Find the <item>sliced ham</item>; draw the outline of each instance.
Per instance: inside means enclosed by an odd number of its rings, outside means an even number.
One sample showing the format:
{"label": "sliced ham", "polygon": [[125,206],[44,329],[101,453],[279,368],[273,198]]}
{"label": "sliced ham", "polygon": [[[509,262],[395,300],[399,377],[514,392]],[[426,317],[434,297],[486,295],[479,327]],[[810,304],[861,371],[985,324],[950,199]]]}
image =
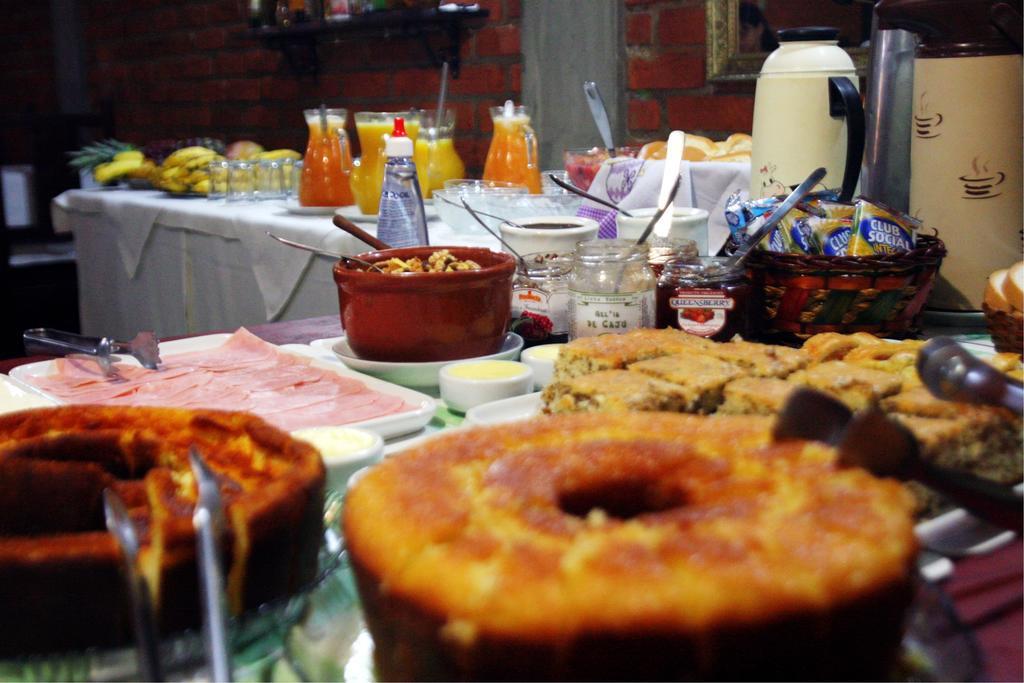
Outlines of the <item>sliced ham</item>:
{"label": "sliced ham", "polygon": [[53,375],[28,378],[32,384],[67,403],[94,403],[114,405],[150,405],[218,409],[253,412],[281,428],[291,430],[312,426],[348,424],[416,409],[398,397],[373,391],[358,380],[312,366],[309,359],[286,353],[241,328],[215,349],[168,355],[158,371],[117,363],[117,377],[106,377],[95,362],[66,359],[55,360]]}

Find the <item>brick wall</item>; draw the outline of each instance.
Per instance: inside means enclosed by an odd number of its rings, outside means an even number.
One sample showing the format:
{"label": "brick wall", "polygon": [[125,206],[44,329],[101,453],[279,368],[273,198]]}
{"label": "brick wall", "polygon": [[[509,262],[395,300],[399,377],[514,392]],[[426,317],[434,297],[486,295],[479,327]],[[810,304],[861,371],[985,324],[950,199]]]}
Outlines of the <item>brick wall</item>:
{"label": "brick wall", "polygon": [[[52,48],[49,2],[26,3],[3,0],[0,4],[4,19],[0,24],[0,41],[3,45],[0,54],[0,99],[8,115],[31,111],[53,111],[57,106]],[[0,132],[0,155],[4,162],[28,162],[31,156],[30,141],[22,130],[5,129]]]}
{"label": "brick wall", "polygon": [[[316,76],[296,76],[282,53],[247,35],[237,0],[178,3],[150,1],[92,0],[84,9],[92,94],[96,97],[115,101],[119,137],[140,141],[166,137],[212,136],[227,139],[253,139],[268,147],[304,149],[307,137],[301,110],[324,103],[349,109],[351,138],[355,141],[351,112],[435,107],[441,70],[430,65],[423,44],[416,38],[377,39],[347,38],[319,44],[320,73]],[[490,120],[485,109],[510,97],[517,99],[520,88],[519,0],[489,0],[480,3],[491,11],[487,25],[473,32],[463,47],[460,78],[449,83],[449,103],[457,112],[456,144],[468,167],[480,172],[490,133]],[[430,40],[436,49],[444,44],[438,35]]]}
{"label": "brick wall", "polygon": [[733,132],[750,132],[752,124],[754,82],[709,85],[705,78],[705,12],[703,0],[625,0],[626,14],[628,133],[631,140],[640,142],[665,138],[672,129],[680,129],[720,139]]}
{"label": "brick wall", "polygon": [[[254,139],[269,147],[305,148],[306,135],[300,110],[323,102],[355,111],[434,106],[440,70],[429,66],[422,44],[416,39],[373,40],[349,39],[320,45],[320,77],[294,76],[281,52],[247,36],[237,0],[131,0],[86,0],[81,8],[91,96],[95,102],[113,100],[119,137],[141,143],[155,138],[209,136],[227,139]],[[626,10],[628,136],[636,142],[665,137],[673,127],[720,137],[732,132],[751,130],[753,83],[709,85],[705,81],[705,21],[703,0],[623,0]],[[491,13],[486,25],[472,33],[462,49],[462,76],[451,83],[448,99],[457,112],[456,144],[471,173],[479,174],[492,130],[487,108],[510,98],[521,99],[520,0],[480,0]],[[11,109],[56,109],[48,3],[16,3],[0,0],[0,6],[12,6],[0,31],[8,47],[0,55],[0,86]]]}

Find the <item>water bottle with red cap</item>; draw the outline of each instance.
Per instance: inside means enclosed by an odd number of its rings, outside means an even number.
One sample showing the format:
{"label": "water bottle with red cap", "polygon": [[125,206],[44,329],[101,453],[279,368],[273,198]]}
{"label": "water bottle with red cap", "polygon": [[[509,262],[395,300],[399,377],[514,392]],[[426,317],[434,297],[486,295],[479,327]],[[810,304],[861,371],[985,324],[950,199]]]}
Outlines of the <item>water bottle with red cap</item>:
{"label": "water bottle with red cap", "polygon": [[393,247],[403,247],[428,245],[428,238],[425,213],[414,160],[414,142],[406,135],[403,117],[395,117],[393,130],[384,143],[386,159],[383,184],[379,207],[377,237]]}

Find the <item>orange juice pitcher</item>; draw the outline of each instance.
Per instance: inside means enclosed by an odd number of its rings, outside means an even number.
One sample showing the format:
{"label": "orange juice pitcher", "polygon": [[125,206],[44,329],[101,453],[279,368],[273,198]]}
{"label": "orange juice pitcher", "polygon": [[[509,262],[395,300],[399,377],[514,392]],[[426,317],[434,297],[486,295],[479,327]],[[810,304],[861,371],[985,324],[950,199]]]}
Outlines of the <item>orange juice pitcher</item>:
{"label": "orange juice pitcher", "polygon": [[541,194],[541,185],[538,150],[536,136],[530,125],[530,118],[526,106],[514,106],[512,100],[507,100],[503,107],[492,107],[490,111],[494,128],[493,136],[485,163],[483,179],[504,181],[526,185],[531,193]]}
{"label": "orange juice pitcher", "polygon": [[424,198],[430,198],[435,190],[443,189],[445,180],[465,178],[465,167],[453,144],[453,132],[455,124],[455,110],[446,108],[444,118],[438,123],[436,110],[423,110],[421,118],[420,133],[416,141],[414,158]]}
{"label": "orange juice pitcher", "polygon": [[354,203],[349,178],[352,168],[352,160],[345,128],[348,113],[344,108],[304,109],[304,114],[309,131],[309,139],[303,162],[302,178],[299,191],[299,204],[303,206],[344,206]]}
{"label": "orange juice pitcher", "polygon": [[352,193],[361,213],[368,215],[377,215],[383,182],[385,161],[384,150],[385,141],[393,129],[395,116],[404,117],[406,134],[415,142],[418,137],[420,122],[418,111],[404,112],[356,112],[354,116],[357,135],[360,145],[360,157],[354,161],[350,182]]}

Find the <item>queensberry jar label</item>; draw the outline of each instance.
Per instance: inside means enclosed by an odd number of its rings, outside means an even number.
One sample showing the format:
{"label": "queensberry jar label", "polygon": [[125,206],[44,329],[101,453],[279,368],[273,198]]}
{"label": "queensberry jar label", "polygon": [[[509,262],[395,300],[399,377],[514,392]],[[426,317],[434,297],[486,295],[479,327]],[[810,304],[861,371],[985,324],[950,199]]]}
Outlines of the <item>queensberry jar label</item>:
{"label": "queensberry jar label", "polygon": [[654,321],[655,299],[654,291],[617,294],[596,294],[571,292],[569,302],[569,339],[594,336],[607,333],[622,333],[634,329],[653,326]]}
{"label": "queensberry jar label", "polygon": [[735,300],[720,290],[702,289],[693,290],[677,290],[676,294],[669,299],[669,306],[675,311],[679,329],[698,336],[710,337],[718,333],[726,326],[729,316],[736,306]]}

